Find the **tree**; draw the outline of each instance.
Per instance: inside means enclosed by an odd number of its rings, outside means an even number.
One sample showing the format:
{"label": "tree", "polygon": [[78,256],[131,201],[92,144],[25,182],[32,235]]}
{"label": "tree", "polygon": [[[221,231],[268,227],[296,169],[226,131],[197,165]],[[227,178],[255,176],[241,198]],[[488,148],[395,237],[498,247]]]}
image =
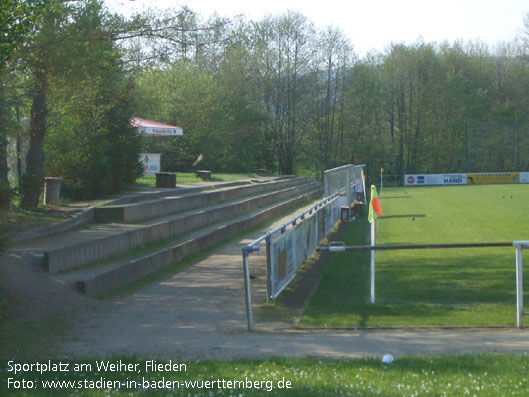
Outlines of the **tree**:
{"label": "tree", "polygon": [[[137,113],[143,117],[182,127],[184,131],[183,137],[173,137],[161,140],[157,145],[162,148],[162,165],[164,170],[171,171],[187,171],[192,170],[192,164],[201,153],[204,160],[201,166],[215,169],[221,171],[224,167],[223,162],[227,153],[231,148],[226,144],[228,131],[227,104],[225,93],[211,74],[202,71],[194,64],[184,61],[174,63],[170,68],[150,70],[139,76],[136,82],[137,95],[142,97],[142,101],[138,104]],[[146,148],[150,148],[150,140],[146,143]]]}
{"label": "tree", "polygon": [[277,18],[267,18],[253,25],[251,49],[252,56],[258,61],[257,71],[258,75],[260,96],[259,105],[268,116],[269,124],[268,128],[277,156],[280,174],[293,174],[295,169],[295,162],[304,134],[310,125],[310,102],[308,94],[311,90],[311,58],[312,50],[311,45],[314,34],[314,28],[303,15],[295,12],[289,12]]}
{"label": "tree", "polygon": [[141,172],[138,160],[141,141],[129,124],[135,104],[134,84],[124,69],[120,51],[112,40],[112,29],[99,3],[94,1],[69,10],[68,16],[69,24],[61,28],[62,42],[58,49],[63,56],[60,62],[55,63],[53,71],[48,77],[48,88],[46,92],[48,102],[47,135],[44,147],[46,154],[45,169],[47,174],[62,177],[66,193],[75,198],[92,198],[119,191],[136,179]]}
{"label": "tree", "polygon": [[67,24],[68,6],[59,2],[50,7],[45,14],[39,31],[28,45],[23,54],[26,65],[31,74],[31,91],[30,95],[32,99],[29,133],[30,137],[29,148],[26,160],[26,174],[22,177],[21,192],[21,207],[28,209],[37,208],[41,191],[44,181],[43,173],[44,159],[44,139],[46,135],[47,100],[49,85],[49,79],[55,65],[53,63],[59,61],[60,46],[65,37],[61,35],[61,28]]}
{"label": "tree", "polygon": [[[474,158],[477,171],[496,164],[509,167],[510,156],[523,165],[523,155],[514,153],[514,138],[521,142],[523,130],[513,138],[505,132],[487,135],[481,132],[472,137],[466,125],[477,120],[513,122],[526,119],[528,113],[526,96],[527,64],[527,46],[493,53],[482,42],[426,43],[420,40],[413,45],[393,44],[384,52],[370,54],[356,61],[351,45],[336,28],[317,31],[303,15],[294,12],[250,22],[240,18],[231,21],[214,16],[205,23],[192,9],[184,8],[159,17],[151,16],[154,21],[140,41],[134,33],[134,45],[126,46],[129,59],[133,59],[144,100],[137,109],[144,116],[182,125],[186,131],[184,138],[162,144],[165,158],[174,169],[187,169],[200,152],[208,153],[204,164],[219,169],[278,168],[282,175],[314,167],[320,171],[347,162],[368,163],[375,168],[382,166],[390,173],[466,171]],[[502,149],[493,154],[492,146]]]}
{"label": "tree", "polygon": [[[0,43],[0,79],[1,79],[9,63],[12,59],[19,48],[30,39],[39,19],[42,15],[53,2],[53,0],[3,0],[0,4],[0,32],[1,36]],[[6,151],[7,147],[7,132],[5,127],[8,123],[6,110],[7,108],[5,87],[2,83],[0,86],[0,209],[5,209],[9,206],[10,194]]]}
{"label": "tree", "polygon": [[274,153],[275,148],[272,143],[272,137],[268,128],[269,122],[269,116],[260,105],[261,92],[260,88],[259,60],[251,54],[251,38],[252,26],[239,20],[239,25],[231,32],[219,66],[218,80],[225,92],[228,103],[228,115],[230,122],[231,132],[226,143],[230,149],[227,153],[227,165],[230,170],[237,171],[253,171],[264,168],[268,170],[275,170]]}
{"label": "tree", "polygon": [[0,42],[0,54],[1,58],[0,69],[0,75],[2,74],[15,53],[30,37],[39,19],[46,11],[47,7],[53,3],[53,0],[3,0],[0,4],[0,31],[2,35]]}
{"label": "tree", "polygon": [[354,56],[352,47],[341,31],[333,27],[329,27],[323,31],[319,32],[315,56],[316,60],[314,82],[315,90],[313,94],[314,99],[313,120],[316,136],[321,176],[323,171],[346,162],[344,155],[345,126],[344,122],[345,90],[348,75],[347,71],[351,66],[351,60]]}
{"label": "tree", "polygon": [[[99,0],[77,2],[57,2],[48,8],[34,37],[19,54],[30,76],[31,86],[27,93],[31,97],[30,126],[30,146],[27,156],[26,173],[22,180],[21,207],[32,209],[38,205],[43,182],[43,172],[44,166],[56,176],[64,177],[65,190],[80,198],[118,190],[132,181],[139,171],[138,157],[139,143],[128,124],[132,114],[133,86],[122,63],[120,50],[115,44],[115,39],[125,32],[126,23],[105,13]],[[132,34],[138,34],[138,23],[131,27]],[[83,152],[87,153],[83,159],[78,155]],[[73,135],[77,136],[77,141],[68,138]],[[48,155],[47,162],[44,153]]]}

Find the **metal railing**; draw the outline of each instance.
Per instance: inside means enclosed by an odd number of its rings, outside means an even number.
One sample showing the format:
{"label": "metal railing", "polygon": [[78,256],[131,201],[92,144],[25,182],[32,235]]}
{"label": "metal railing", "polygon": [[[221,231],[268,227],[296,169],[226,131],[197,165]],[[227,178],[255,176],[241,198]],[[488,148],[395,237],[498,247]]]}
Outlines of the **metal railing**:
{"label": "metal railing", "polygon": [[385,245],[373,246],[369,245],[357,246],[346,246],[340,242],[334,242],[329,244],[329,246],[321,246],[316,249],[320,251],[339,252],[368,250],[372,251],[383,250],[404,250],[427,249],[473,248],[494,247],[510,247],[514,246],[516,249],[516,294],[517,316],[517,328],[523,328],[523,316],[529,316],[529,313],[523,311],[523,277],[522,254],[522,249],[529,249],[529,241],[516,241],[512,242],[480,243],[444,244],[401,245]]}

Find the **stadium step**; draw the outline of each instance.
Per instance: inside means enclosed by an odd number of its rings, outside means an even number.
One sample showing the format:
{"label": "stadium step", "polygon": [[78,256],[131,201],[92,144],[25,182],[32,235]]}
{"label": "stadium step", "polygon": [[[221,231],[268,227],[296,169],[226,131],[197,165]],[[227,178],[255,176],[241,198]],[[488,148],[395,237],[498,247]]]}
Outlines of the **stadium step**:
{"label": "stadium step", "polygon": [[[301,205],[309,200],[320,199],[323,193],[320,185],[312,183],[307,184],[282,190],[280,195],[275,197],[274,203],[268,202],[264,206],[256,210],[254,203],[245,208],[246,213],[233,216],[226,222],[219,222],[205,226],[168,243],[162,247],[151,249],[150,252],[133,255],[110,262],[96,263],[90,266],[60,274],[57,277],[64,281],[75,285],[79,291],[89,296],[96,296],[111,292],[118,288],[135,281],[175,261],[211,246],[226,239],[235,234],[248,229],[284,211]],[[247,201],[252,199],[242,200]]]}
{"label": "stadium step", "polygon": [[113,222],[128,223],[142,221],[205,206],[228,201],[233,199],[271,191],[291,186],[295,186],[310,182],[306,179],[296,178],[288,178],[288,179],[268,181],[269,180],[252,180],[242,185],[237,185],[223,186],[214,190],[208,191],[199,191],[195,192],[188,190],[184,192],[177,191],[178,195],[170,195],[140,202],[116,204],[112,205],[97,207],[95,209],[95,220],[99,222]]}
{"label": "stadium step", "polygon": [[[44,268],[51,273],[57,273],[73,269],[123,254],[133,249],[152,242],[169,239],[195,230],[213,223],[229,219],[248,211],[257,206],[261,206],[296,195],[302,194],[314,188],[314,184],[305,179],[303,182],[294,186],[226,202],[222,204],[193,210],[168,217],[151,220],[148,224],[139,225],[123,224],[95,224],[90,228],[71,233],[64,239],[74,244],[65,245],[57,241],[59,247],[46,251],[44,259]],[[194,200],[192,195],[187,199]],[[284,185],[276,185],[280,187]]]}

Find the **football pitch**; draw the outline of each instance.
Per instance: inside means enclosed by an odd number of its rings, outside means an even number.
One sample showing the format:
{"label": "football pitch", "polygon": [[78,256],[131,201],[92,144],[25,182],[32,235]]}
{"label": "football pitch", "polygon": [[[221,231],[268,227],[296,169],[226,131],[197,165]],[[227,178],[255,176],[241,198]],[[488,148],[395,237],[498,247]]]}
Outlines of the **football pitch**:
{"label": "football pitch", "polygon": [[[442,326],[516,326],[515,255],[515,248],[474,248],[376,251],[376,304],[370,304],[370,251],[340,252],[330,254],[318,287],[304,312],[299,325],[307,327],[385,327]],[[481,185],[477,186],[402,188],[384,188],[380,195],[383,217],[376,220],[376,245],[511,242],[515,240],[529,240],[529,185]],[[364,245],[369,243],[369,224],[364,214],[354,222],[343,225],[344,230],[340,239],[347,245]],[[526,253],[524,287],[525,304],[529,303],[529,253]]]}

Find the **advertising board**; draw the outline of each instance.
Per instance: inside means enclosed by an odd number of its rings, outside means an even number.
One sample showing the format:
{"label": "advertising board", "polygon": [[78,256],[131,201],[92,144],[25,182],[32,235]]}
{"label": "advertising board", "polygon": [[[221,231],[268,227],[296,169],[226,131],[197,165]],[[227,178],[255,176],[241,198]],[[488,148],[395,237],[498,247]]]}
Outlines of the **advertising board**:
{"label": "advertising board", "polygon": [[517,172],[508,172],[504,173],[477,173],[467,174],[467,184],[516,184],[520,183],[520,174]]}
{"label": "advertising board", "polygon": [[466,174],[407,174],[404,178],[405,186],[420,186],[443,185],[463,185],[467,184],[467,178]]}
{"label": "advertising board", "polygon": [[160,163],[161,155],[154,153],[140,153],[140,157],[139,160],[142,165],[145,174],[155,174],[160,172]]}

